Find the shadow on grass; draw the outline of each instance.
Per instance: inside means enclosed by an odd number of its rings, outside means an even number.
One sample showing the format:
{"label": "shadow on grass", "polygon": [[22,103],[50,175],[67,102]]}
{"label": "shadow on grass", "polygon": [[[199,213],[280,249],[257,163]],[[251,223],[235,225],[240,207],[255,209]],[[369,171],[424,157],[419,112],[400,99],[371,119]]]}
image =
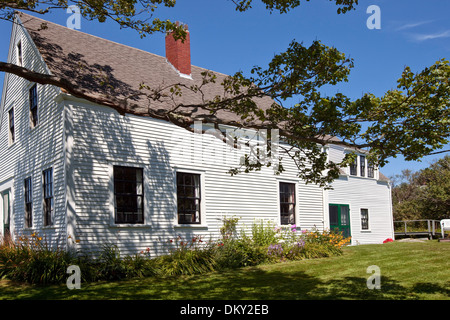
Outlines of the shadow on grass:
{"label": "shadow on grass", "polygon": [[0,286],[2,292],[1,299],[45,299],[58,300],[62,299],[117,300],[219,300],[335,300],[343,299],[360,300],[405,300],[426,299],[427,293],[444,298],[450,295],[450,282],[444,286],[433,283],[418,283],[411,287],[405,287],[397,281],[387,277],[381,277],[381,289],[368,289],[366,283],[367,279],[363,277],[348,277],[324,281],[302,271],[292,272],[267,271],[257,268],[246,268],[239,270],[201,275],[161,278],[136,279],[111,283],[92,283],[82,284],[81,290],[70,290],[63,286],[39,287],[24,286],[20,289],[12,285]]}

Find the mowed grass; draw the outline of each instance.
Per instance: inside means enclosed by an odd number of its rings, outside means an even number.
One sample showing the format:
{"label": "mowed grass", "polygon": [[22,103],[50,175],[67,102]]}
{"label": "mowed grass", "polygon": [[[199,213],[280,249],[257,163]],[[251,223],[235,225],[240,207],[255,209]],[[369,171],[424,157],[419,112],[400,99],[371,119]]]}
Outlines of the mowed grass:
{"label": "mowed grass", "polygon": [[[64,300],[68,299],[87,300],[135,299],[160,300],[260,300],[337,299],[364,300],[368,299],[399,300],[450,300],[450,243],[427,241],[422,243],[397,242],[374,245],[363,245],[344,248],[344,254],[336,257],[288,262],[192,276],[182,276],[163,278],[156,277],[115,282],[82,283],[79,290],[69,290],[65,285],[41,287],[14,283],[6,280],[0,281],[0,299],[51,299]],[[381,289],[368,289],[367,282],[372,273],[367,273],[367,268],[373,265],[379,266],[381,277]]]}

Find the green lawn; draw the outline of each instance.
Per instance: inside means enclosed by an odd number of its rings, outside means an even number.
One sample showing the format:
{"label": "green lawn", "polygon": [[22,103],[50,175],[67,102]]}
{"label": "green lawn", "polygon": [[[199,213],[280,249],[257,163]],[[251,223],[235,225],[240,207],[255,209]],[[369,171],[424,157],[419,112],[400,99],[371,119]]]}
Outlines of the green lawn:
{"label": "green lawn", "polygon": [[[120,299],[189,300],[214,299],[225,300],[259,300],[328,299],[392,299],[401,300],[412,299],[441,300],[450,298],[450,243],[428,241],[421,243],[411,243],[397,242],[378,245],[363,245],[344,248],[344,255],[337,257],[282,263],[202,275],[164,278],[149,278],[116,282],[82,283],[80,290],[69,290],[65,285],[43,287],[22,285],[5,280],[0,281],[0,299]],[[379,266],[381,275],[381,289],[368,290],[366,283],[371,274],[367,274],[367,268],[372,265]]]}

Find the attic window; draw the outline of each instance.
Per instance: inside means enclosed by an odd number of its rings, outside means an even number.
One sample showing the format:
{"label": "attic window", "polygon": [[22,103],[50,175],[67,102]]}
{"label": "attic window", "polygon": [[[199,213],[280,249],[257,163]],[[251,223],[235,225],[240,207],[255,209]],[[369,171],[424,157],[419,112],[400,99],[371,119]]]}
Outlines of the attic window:
{"label": "attic window", "polygon": [[30,88],[29,93],[29,97],[30,115],[30,119],[31,127],[33,128],[37,126],[38,122],[38,106],[37,89],[37,85],[35,84]]}
{"label": "attic window", "polygon": [[20,40],[17,44],[17,65],[19,66],[23,66],[23,60],[22,45]]}
{"label": "attic window", "polygon": [[12,145],[15,141],[15,132],[14,115],[14,108],[11,108],[9,111],[9,144]]}

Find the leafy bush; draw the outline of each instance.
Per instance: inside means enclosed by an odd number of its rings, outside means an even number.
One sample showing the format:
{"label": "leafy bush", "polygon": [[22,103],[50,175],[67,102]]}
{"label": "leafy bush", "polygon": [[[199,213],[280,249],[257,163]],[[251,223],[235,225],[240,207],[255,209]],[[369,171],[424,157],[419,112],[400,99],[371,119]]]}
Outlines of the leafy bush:
{"label": "leafy bush", "polygon": [[49,248],[42,238],[33,233],[30,237],[20,237],[17,243],[11,243],[3,244],[0,248],[0,277],[12,279],[19,281],[37,284],[43,284],[58,283],[67,277],[66,271],[71,262],[75,258],[72,254],[64,250],[59,249],[55,250]]}
{"label": "leafy bush", "polygon": [[219,243],[216,248],[215,257],[218,269],[225,269],[238,268],[248,266],[254,266],[268,261],[268,259],[265,246],[256,245],[249,237],[243,237]]}
{"label": "leafy bush", "polygon": [[251,233],[252,237],[251,238],[255,245],[262,246],[269,246],[270,244],[277,243],[279,239],[279,229],[277,229],[273,222],[269,221],[264,222],[263,220],[259,220],[254,222],[251,229]]}
{"label": "leafy bush", "polygon": [[170,254],[156,258],[158,267],[157,273],[164,276],[181,275],[188,275],[209,272],[215,270],[214,248],[200,237],[194,236],[192,239],[185,241],[180,236],[176,238],[168,241],[172,246]]}
{"label": "leafy bush", "polygon": [[220,231],[222,238],[222,240],[225,241],[229,239],[235,238],[237,234],[236,235],[237,229],[237,224],[239,220],[239,218],[235,217],[230,218],[226,217],[222,219],[222,228],[221,226]]}

